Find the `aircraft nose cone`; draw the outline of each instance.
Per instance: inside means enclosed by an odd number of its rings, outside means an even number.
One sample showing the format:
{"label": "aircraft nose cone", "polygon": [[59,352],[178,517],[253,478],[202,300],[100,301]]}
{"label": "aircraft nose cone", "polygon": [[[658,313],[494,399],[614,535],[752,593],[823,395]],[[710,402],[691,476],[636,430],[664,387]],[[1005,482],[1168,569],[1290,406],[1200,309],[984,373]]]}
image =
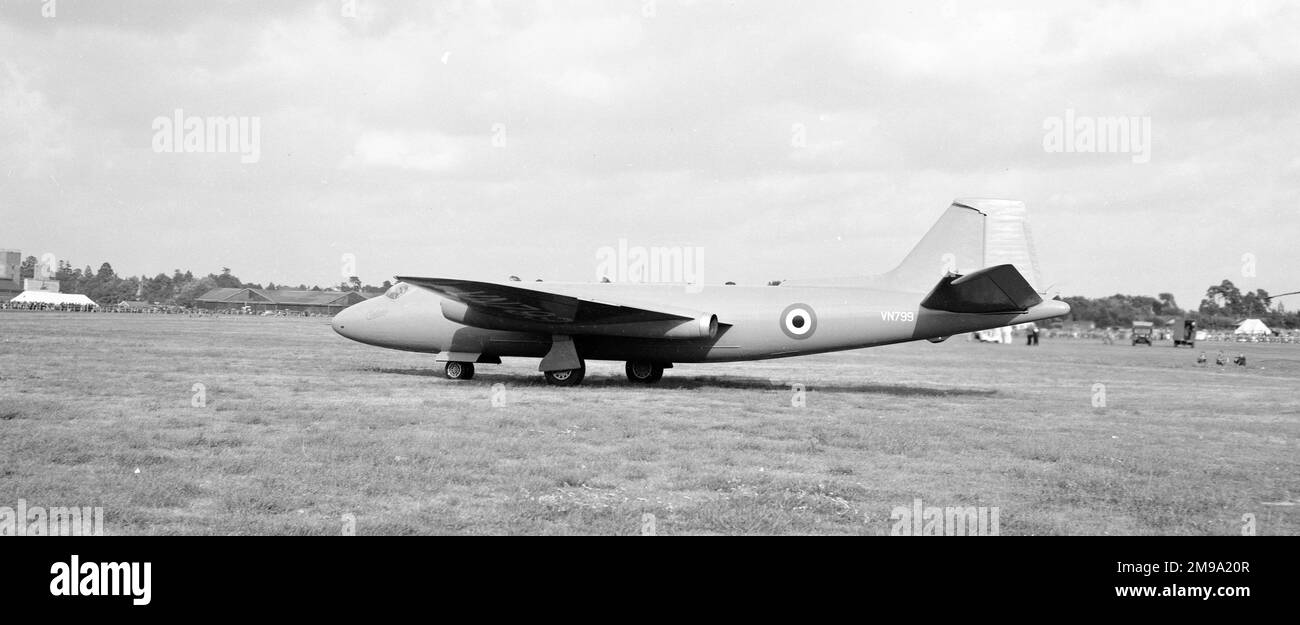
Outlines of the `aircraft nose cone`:
{"label": "aircraft nose cone", "polygon": [[[352,339],[356,331],[356,325],[360,319],[354,305],[341,311],[335,315],[331,323],[333,330],[340,335]],[[348,327],[351,326],[351,331]]]}

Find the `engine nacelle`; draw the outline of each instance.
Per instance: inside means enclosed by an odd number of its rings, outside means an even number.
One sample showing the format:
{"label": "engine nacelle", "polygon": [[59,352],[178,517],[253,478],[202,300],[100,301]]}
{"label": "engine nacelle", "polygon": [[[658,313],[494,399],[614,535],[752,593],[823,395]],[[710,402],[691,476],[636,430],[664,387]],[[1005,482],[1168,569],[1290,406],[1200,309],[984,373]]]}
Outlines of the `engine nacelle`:
{"label": "engine nacelle", "polygon": [[512,318],[490,314],[453,300],[442,300],[441,307],[444,317],[451,321],[469,326],[495,330],[551,334],[576,335],[617,336],[640,338],[679,339],[703,339],[716,337],[719,327],[719,322],[716,314],[704,314],[694,319],[645,321],[621,323],[575,323],[559,324]]}

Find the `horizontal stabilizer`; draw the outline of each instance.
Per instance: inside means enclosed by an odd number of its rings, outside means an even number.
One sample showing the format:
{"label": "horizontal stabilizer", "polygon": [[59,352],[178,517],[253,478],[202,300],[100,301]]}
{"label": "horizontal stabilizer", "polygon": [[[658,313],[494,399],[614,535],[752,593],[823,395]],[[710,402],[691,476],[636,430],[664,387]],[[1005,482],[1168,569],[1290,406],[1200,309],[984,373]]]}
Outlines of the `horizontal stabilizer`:
{"label": "horizontal stabilizer", "polygon": [[1004,264],[978,270],[965,275],[950,275],[943,277],[920,304],[925,308],[957,313],[998,313],[1023,312],[1042,302],[1042,298],[1012,264]]}

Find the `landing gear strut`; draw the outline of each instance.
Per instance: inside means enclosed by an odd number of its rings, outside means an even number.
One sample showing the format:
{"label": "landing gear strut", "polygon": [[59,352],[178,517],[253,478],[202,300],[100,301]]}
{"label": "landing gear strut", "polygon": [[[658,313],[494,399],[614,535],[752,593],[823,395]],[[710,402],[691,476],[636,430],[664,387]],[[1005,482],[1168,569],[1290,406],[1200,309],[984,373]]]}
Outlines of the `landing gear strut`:
{"label": "landing gear strut", "polygon": [[628,380],[634,383],[648,384],[657,382],[662,378],[664,367],[660,364],[648,361],[643,361],[635,360],[626,362],[625,370]]}
{"label": "landing gear strut", "polygon": [[446,363],[445,370],[445,374],[448,379],[459,380],[468,380],[473,378],[475,371],[473,363],[451,361]]}
{"label": "landing gear strut", "polygon": [[585,376],[585,362],[580,360],[580,368],[549,371],[544,371],[544,376],[548,384],[558,386],[577,386],[582,382]]}

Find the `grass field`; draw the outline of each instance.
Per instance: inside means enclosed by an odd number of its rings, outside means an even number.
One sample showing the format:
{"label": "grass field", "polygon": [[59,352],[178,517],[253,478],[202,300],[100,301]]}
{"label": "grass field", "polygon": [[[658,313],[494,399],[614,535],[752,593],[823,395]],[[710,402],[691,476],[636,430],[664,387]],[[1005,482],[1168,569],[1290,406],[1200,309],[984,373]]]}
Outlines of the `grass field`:
{"label": "grass field", "polygon": [[[678,365],[655,387],[629,386],[618,363],[589,363],[587,383],[578,388],[548,388],[530,359],[481,366],[474,381],[444,380],[432,357],[364,347],[335,335],[324,319],[35,313],[0,313],[0,505],[104,506],[107,534],[337,534],[354,525],[357,534],[639,534],[644,513],[655,514],[657,534],[889,534],[891,510],[919,498],[934,506],[997,506],[1002,534],[1241,534],[1243,514],[1254,514],[1259,534],[1300,534],[1300,345],[1227,345],[1248,355],[1249,367],[1197,367],[1192,350],[1059,340],[1034,348],[970,343],[960,336],[940,345],[921,343],[795,359],[721,365]],[[807,389],[802,408],[794,405],[796,383]],[[1212,358],[1221,344],[1203,343]]]}

